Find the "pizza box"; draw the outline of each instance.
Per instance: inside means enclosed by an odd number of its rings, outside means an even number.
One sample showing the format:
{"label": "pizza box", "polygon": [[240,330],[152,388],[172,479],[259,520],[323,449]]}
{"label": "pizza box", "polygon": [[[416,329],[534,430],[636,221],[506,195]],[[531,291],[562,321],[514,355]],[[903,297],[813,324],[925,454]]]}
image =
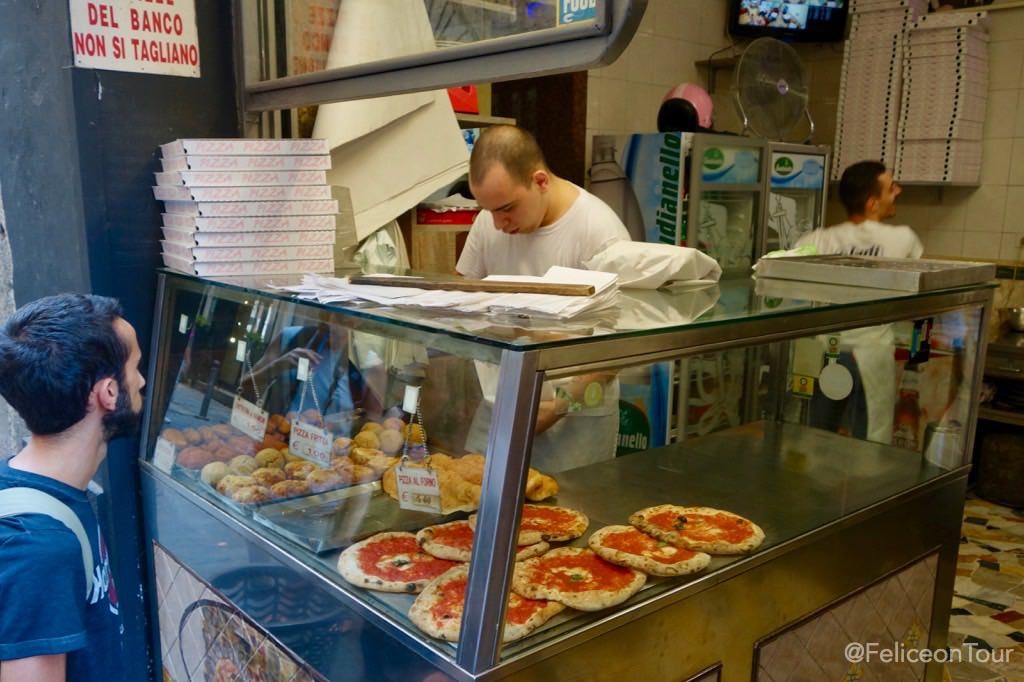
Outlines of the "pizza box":
{"label": "pizza box", "polygon": [[163,156],[168,157],[187,155],[290,155],[329,154],[330,150],[327,140],[315,138],[285,139],[217,138],[187,138],[160,145]]}
{"label": "pizza box", "polygon": [[334,273],[334,258],[324,259],[273,261],[209,262],[197,262],[177,257],[164,252],[161,256],[166,267],[190,274],[208,277],[270,275],[308,273]]}
{"label": "pizza box", "polygon": [[919,18],[915,25],[915,29],[920,30],[924,29],[958,27],[963,26],[977,26],[987,31],[990,26],[990,22],[987,12],[981,11],[973,13],[959,12],[938,13],[928,14]]}
{"label": "pizza box", "polygon": [[163,226],[174,229],[204,232],[239,232],[262,231],[311,231],[336,230],[339,216],[333,215],[259,216],[227,217],[208,217],[163,213]]}
{"label": "pizza box", "polygon": [[185,260],[192,259],[196,261],[211,262],[269,261],[294,259],[301,260],[333,258],[333,243],[305,245],[222,246],[193,246],[162,240],[163,253]]}
{"label": "pizza box", "polygon": [[155,172],[157,186],[220,187],[237,187],[289,185],[327,185],[326,170],[277,171],[184,171]]}
{"label": "pizza box", "polygon": [[285,171],[310,170],[326,170],[331,168],[331,159],[329,155],[289,156],[210,156],[184,155],[182,156],[164,157],[160,160],[163,172],[178,171]]}
{"label": "pizza box", "polygon": [[165,201],[165,209],[168,214],[198,217],[235,217],[338,214],[338,202],[332,199],[315,201],[269,201],[233,202]]}
{"label": "pizza box", "polygon": [[995,264],[921,259],[895,259],[875,257],[835,255],[815,256],[769,258],[759,261],[758,276],[783,279],[831,283],[835,284],[907,291],[923,291],[968,285],[989,281],[995,278]]}
{"label": "pizza box", "polygon": [[337,232],[328,230],[320,231],[265,231],[243,232],[203,232],[174,229],[163,226],[162,230],[166,241],[191,247],[199,246],[206,247],[284,245],[312,245],[335,244]]}
{"label": "pizza box", "polygon": [[180,244],[191,247],[196,245],[195,235],[196,233],[192,231],[169,228],[165,226],[161,226],[165,241],[177,244]]}
{"label": "pizza box", "polygon": [[154,198],[163,201],[230,202],[317,200],[332,200],[331,186],[324,184],[322,185],[292,185],[233,187],[191,187],[182,185],[176,186],[153,186]]}

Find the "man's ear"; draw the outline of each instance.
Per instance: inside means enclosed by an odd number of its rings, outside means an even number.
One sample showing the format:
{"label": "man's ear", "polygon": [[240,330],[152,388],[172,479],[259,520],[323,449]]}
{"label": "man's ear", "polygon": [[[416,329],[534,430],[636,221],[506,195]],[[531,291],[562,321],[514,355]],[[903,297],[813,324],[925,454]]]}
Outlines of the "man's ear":
{"label": "man's ear", "polygon": [[119,387],[117,381],[112,377],[107,377],[96,382],[93,392],[96,397],[97,404],[105,410],[109,412],[115,410],[119,391]]}
{"label": "man's ear", "polygon": [[546,192],[550,188],[551,180],[550,174],[545,169],[539,169],[534,171],[532,176],[534,182],[542,192]]}

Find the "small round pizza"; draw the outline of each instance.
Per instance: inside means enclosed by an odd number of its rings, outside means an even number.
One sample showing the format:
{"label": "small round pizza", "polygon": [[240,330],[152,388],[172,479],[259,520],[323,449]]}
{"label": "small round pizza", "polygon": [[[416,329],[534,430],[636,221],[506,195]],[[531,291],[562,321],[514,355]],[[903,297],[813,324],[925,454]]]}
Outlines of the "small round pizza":
{"label": "small round pizza", "polygon": [[[422,528],[416,535],[419,545],[428,553],[439,558],[463,562],[470,562],[474,532],[468,521],[461,520]],[[544,553],[551,547],[548,543],[542,541],[531,545],[522,545],[517,548],[516,560],[521,561]]]}
{"label": "small round pizza", "polygon": [[382,532],[351,545],[342,552],[338,560],[338,571],[345,580],[354,585],[380,591],[414,593],[420,592],[428,582],[458,564],[455,562],[435,557],[421,550],[414,534],[405,532]]}
{"label": "small round pizza", "polygon": [[[541,541],[554,542],[570,541],[582,536],[589,525],[589,520],[586,515],[577,510],[551,505],[524,504],[520,522],[518,541],[520,545],[531,545]],[[475,529],[476,513],[469,516],[470,525]]]}
{"label": "small round pizza", "polygon": [[655,538],[632,526],[614,525],[601,528],[590,536],[588,543],[591,549],[599,556],[607,561],[619,565],[637,569],[649,575],[660,576],[679,576],[694,573],[703,569],[708,565],[711,557],[706,553],[689,550]]}
{"label": "small round pizza", "polygon": [[[451,569],[429,583],[417,597],[409,611],[410,620],[418,627],[432,637],[453,642],[459,638],[468,579],[468,566],[461,565]],[[566,607],[554,601],[527,599],[511,591],[506,609],[503,642],[507,643],[523,638]]]}
{"label": "small round pizza", "polygon": [[598,611],[621,603],[640,590],[646,582],[647,576],[638,570],[609,563],[589,549],[569,547],[564,547],[516,564],[513,576],[512,588],[515,592],[532,599],[549,599],[582,611]]}
{"label": "small round pizza", "polygon": [[640,510],[630,516],[629,521],[632,525],[654,537],[680,547],[711,554],[740,554],[752,551],[761,544],[765,537],[762,529],[748,519],[730,512],[708,507],[684,507],[665,504]]}

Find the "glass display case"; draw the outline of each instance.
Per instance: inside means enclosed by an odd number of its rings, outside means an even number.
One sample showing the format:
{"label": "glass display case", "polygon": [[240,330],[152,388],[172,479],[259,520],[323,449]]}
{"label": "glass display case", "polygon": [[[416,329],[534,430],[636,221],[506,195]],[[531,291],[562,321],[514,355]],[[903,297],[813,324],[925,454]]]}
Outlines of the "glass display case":
{"label": "glass display case", "polygon": [[[552,321],[505,315],[467,316],[372,305],[343,307],[296,298],[270,286],[219,283],[166,271],[161,275],[144,438],[143,488],[156,577],[160,647],[165,670],[175,679],[233,669],[292,679],[551,679],[570,670],[577,679],[769,679],[793,659],[777,655],[793,639],[829,624],[828,636],[805,644],[806,658],[823,671],[844,670],[842,639],[887,635],[935,649],[945,641],[975,411],[973,400],[985,353],[984,330],[993,291],[986,285],[917,294],[768,280],[728,280],[694,291],[620,291],[616,305],[586,320]],[[721,429],[617,456],[621,373],[699,357],[707,375],[692,389],[713,406],[724,356],[745,354],[727,390],[743,392],[743,409]],[[597,558],[595,532],[610,526],[645,525],[640,510],[667,504],[688,509],[674,521],[697,538],[704,507],[736,514],[764,533],[759,545],[743,533],[712,547],[706,565],[675,566],[676,575],[650,575]],[[891,604],[870,622],[833,628],[860,598],[876,601],[882,593]],[[672,536],[633,552],[649,558],[689,543]],[[908,666],[921,677],[938,680],[938,667]],[[446,544],[439,526],[465,533]],[[575,520],[570,531],[556,527],[566,513]]]}

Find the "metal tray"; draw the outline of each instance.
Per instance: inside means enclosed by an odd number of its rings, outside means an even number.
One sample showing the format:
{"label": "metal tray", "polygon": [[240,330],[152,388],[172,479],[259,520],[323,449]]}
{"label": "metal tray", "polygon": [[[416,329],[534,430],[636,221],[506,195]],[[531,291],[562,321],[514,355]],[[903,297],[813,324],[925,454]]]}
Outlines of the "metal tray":
{"label": "metal tray", "polygon": [[400,509],[398,502],[382,491],[380,482],[376,481],[315,495],[262,505],[253,511],[253,519],[277,533],[316,553],[322,553],[345,547],[361,539],[382,531],[414,531],[426,526],[466,516],[463,511],[445,516]]}
{"label": "metal tray", "polygon": [[923,291],[969,285],[988,281],[995,278],[995,264],[985,263],[916,259],[895,259],[860,256],[828,255],[816,256],[768,258],[760,260],[758,266],[758,277],[765,277],[907,291]]}

